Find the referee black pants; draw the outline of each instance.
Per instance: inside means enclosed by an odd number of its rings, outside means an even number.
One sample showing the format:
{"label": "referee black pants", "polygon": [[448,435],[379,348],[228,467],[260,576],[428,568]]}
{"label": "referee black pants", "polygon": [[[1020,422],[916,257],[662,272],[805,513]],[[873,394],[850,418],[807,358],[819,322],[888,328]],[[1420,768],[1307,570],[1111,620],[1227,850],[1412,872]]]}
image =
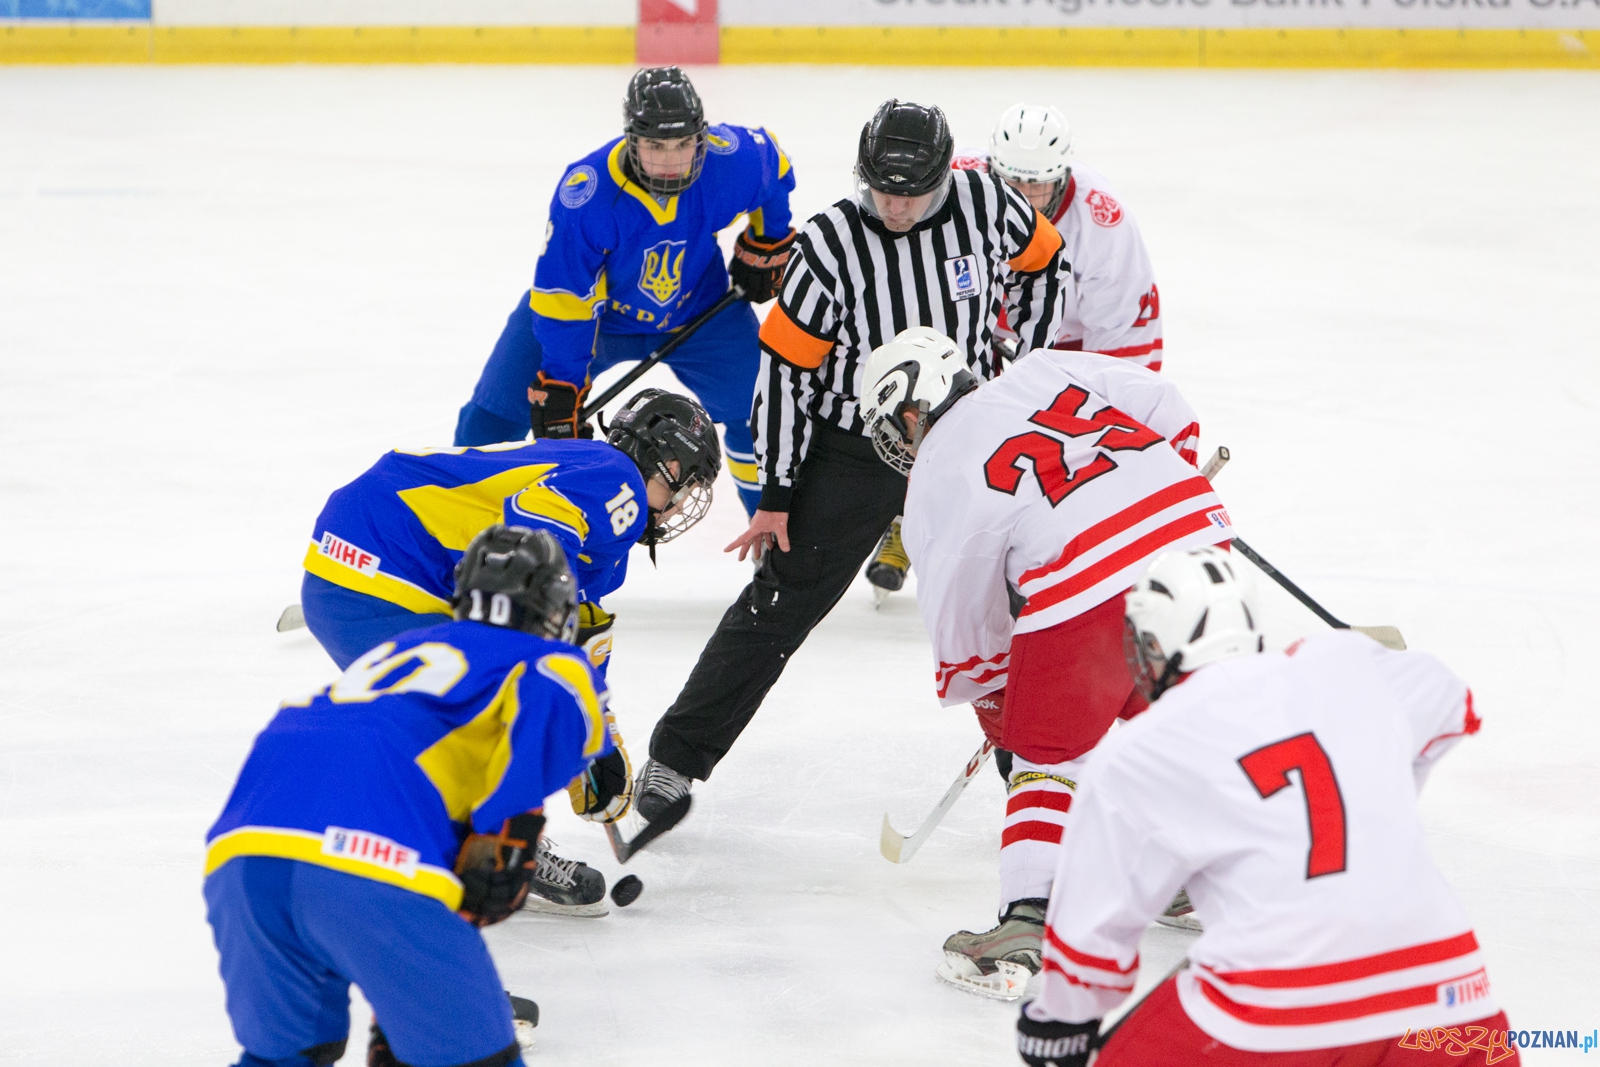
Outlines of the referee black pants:
{"label": "referee black pants", "polygon": [[810,447],[798,473],[788,521],[789,552],[768,548],[765,561],[722,619],[681,692],[654,729],[649,756],[684,775],[703,780],[730,749],[807,635],[840,599],[889,525],[903,510],[907,480],[878,457],[869,439],[820,421],[813,423]]}

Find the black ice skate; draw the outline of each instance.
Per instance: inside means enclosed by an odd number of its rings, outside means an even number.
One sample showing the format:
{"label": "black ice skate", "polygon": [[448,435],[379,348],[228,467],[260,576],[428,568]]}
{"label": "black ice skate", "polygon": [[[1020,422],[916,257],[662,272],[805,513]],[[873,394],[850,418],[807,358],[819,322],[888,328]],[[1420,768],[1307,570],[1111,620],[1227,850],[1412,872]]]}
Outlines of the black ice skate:
{"label": "black ice skate", "polygon": [[536,869],[522,910],[526,912],[564,915],[576,917],[596,917],[608,914],[609,908],[606,902],[606,880],[601,872],[581,862],[558,857],[552,850],[553,842],[543,836],[538,840]]}
{"label": "black ice skate", "polygon": [[1022,997],[1030,979],[1040,971],[1044,920],[1048,900],[1026,899],[1014,902],[996,927],[980,934],[962,930],[948,938],[944,945],[945,960],[936,968],[936,977],[965,991],[989,998],[1012,1001]]}
{"label": "black ice skate", "polygon": [[1185,888],[1180,889],[1165,912],[1156,918],[1157,923],[1171,928],[1202,933],[1203,928],[1199,920],[1193,913],[1193,907]]}

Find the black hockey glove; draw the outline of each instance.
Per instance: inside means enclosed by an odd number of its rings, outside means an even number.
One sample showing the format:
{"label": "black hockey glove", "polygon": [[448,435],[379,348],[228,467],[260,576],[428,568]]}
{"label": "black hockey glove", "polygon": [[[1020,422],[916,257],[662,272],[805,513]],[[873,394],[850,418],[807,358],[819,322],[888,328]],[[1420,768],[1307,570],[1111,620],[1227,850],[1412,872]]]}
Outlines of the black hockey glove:
{"label": "black hockey glove", "polygon": [[1034,1021],[1026,1011],[1029,1001],[1024,1004],[1017,1023],[1017,1050],[1023,1061],[1031,1067],[1087,1067],[1091,1053],[1097,1046],[1097,1038],[1100,1027],[1100,1019],[1079,1023]]}
{"label": "black hockey glove", "polygon": [[571,383],[548,378],[541,370],[537,382],[529,387],[527,395],[530,403],[530,418],[533,437],[558,439],[593,438],[593,429],[577,415],[588,392],[588,385],[580,389]]}
{"label": "black hockey glove", "polygon": [[774,239],[756,237],[748,227],[737,239],[729,267],[730,279],[744,291],[744,298],[754,303],[760,303],[773,299],[778,293],[797,232],[791,228],[784,236]]}
{"label": "black hockey glove", "polygon": [[536,863],[536,842],[545,822],[544,815],[530,812],[514,816],[506,820],[499,834],[472,834],[463,843],[458,853],[456,872],[463,885],[463,897],[458,913],[475,926],[482,927],[503,921],[520,908],[527,895]]}

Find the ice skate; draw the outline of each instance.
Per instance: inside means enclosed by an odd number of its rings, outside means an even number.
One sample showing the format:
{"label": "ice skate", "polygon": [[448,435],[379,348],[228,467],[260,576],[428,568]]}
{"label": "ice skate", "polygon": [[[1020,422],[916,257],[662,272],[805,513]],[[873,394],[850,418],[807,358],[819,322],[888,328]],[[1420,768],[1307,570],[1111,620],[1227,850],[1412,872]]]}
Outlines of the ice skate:
{"label": "ice skate", "polygon": [[1156,918],[1157,923],[1175,929],[1197,932],[1202,932],[1203,928],[1198,918],[1193,915],[1193,908],[1185,889],[1181,887],[1164,913]]}
{"label": "ice skate", "polygon": [[525,1053],[533,1051],[536,1045],[536,1030],[539,1020],[539,1009],[537,1003],[529,999],[510,994],[508,990],[508,996],[513,1010],[514,1032],[520,1049]]}
{"label": "ice skate", "polygon": [[901,536],[901,522],[898,518],[890,526],[881,539],[876,552],[864,571],[872,587],[876,605],[881,605],[890,594],[902,588],[910,568],[910,562],[904,548]]}
{"label": "ice skate", "polygon": [[693,780],[650,758],[645,764],[636,779],[633,804],[635,810],[645,822],[655,822],[675,803],[689,794]]}
{"label": "ice skate", "polygon": [[935,970],[938,979],[974,994],[994,999],[1013,1001],[1019,999],[1041,967],[1041,948],[1047,900],[1025,899],[1013,903],[997,926],[980,934],[962,930],[948,938],[944,945],[945,958]]}
{"label": "ice skate", "polygon": [[606,880],[601,872],[579,861],[565,859],[553,853],[553,842],[542,836],[538,841],[536,870],[526,899],[522,908],[523,912],[564,915],[575,917],[596,917],[608,914],[609,908],[606,902]]}

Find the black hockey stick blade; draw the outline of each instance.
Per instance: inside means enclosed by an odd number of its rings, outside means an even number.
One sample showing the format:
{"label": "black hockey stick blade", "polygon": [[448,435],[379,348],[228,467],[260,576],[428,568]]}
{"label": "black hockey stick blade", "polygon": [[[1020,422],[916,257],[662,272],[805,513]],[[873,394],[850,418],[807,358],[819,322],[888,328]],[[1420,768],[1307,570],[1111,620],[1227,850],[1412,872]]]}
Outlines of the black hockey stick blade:
{"label": "black hockey stick blade", "polygon": [[281,614],[276,624],[277,633],[288,632],[306,626],[302,606],[297,602],[286,607]]}
{"label": "black hockey stick blade", "polygon": [[619,863],[625,864],[637,853],[649,845],[653,840],[674,827],[686,817],[691,807],[692,796],[686,795],[673,803],[657,818],[648,822],[632,839],[624,839],[617,823],[606,824],[606,830],[615,857]]}

